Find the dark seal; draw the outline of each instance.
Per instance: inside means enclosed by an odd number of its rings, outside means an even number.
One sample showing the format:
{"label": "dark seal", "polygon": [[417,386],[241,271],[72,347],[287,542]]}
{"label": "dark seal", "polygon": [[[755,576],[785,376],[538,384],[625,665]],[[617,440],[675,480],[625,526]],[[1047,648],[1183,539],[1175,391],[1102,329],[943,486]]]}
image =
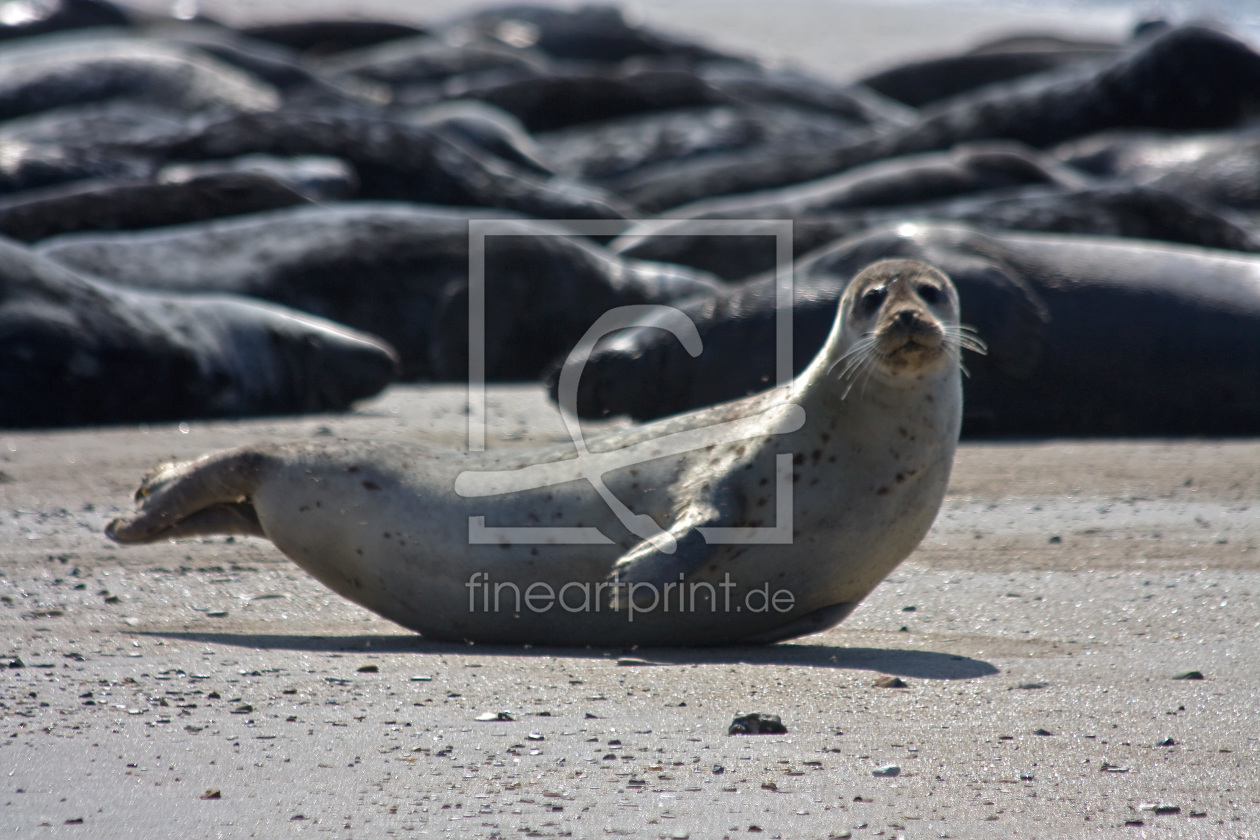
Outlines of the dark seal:
{"label": "dark seal", "polygon": [[[52,239],[40,245],[44,254],[77,269],[126,286],[171,292],[222,292],[252,296],[319,315],[380,336],[399,349],[405,377],[466,380],[468,373],[468,286],[470,267],[469,220],[503,219],[503,214],[395,203],[359,202],[327,207],[304,207],[133,234],[83,234]],[[713,293],[719,283],[706,273],[677,266],[624,259],[564,229],[541,222],[503,220],[498,230],[517,234],[486,236],[484,253],[487,331],[487,376],[493,379],[535,379],[556,356],[566,353],[594,321],[608,309],[623,305],[668,302],[692,295]]]}
{"label": "dark seal", "polygon": [[395,376],[397,361],[393,350],[375,338],[294,311],[229,296],[171,295],[121,289],[79,274],[19,246],[0,240],[0,427],[36,427],[143,422],[339,410],[382,390]]}
{"label": "dark seal", "polygon": [[[898,224],[840,242],[795,266],[794,365],[799,370],[826,338],[830,314],[855,268],[880,258],[907,257],[923,260],[949,273],[959,290],[963,318],[989,346],[988,356],[968,359],[964,427],[969,435],[1247,435],[1260,427],[1260,257],[1159,243],[1074,235],[988,233],[961,225]],[[642,420],[731,399],[775,384],[775,279],[764,278],[733,287],[721,295],[679,306],[697,324],[705,351],[693,359],[670,335],[647,325],[612,338],[586,363],[577,406],[586,417],[625,413]]]}

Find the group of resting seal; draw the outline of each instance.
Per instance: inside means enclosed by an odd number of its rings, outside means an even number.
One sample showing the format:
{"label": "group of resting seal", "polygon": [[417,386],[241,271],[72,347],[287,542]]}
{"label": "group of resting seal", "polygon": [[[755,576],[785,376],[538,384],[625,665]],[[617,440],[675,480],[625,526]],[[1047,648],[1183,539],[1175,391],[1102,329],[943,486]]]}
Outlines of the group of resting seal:
{"label": "group of resting seal", "polygon": [[[472,357],[470,224],[510,218],[519,233],[485,238],[486,380],[537,380],[556,370],[592,323],[611,306],[675,304],[702,317],[704,334],[755,333],[765,321],[755,278],[777,266],[777,243],[756,232],[759,219],[793,219],[792,254],[808,279],[817,253],[860,241],[863,260],[920,255],[878,232],[912,220],[925,226],[963,224],[1011,249],[1003,231],[1071,234],[1059,250],[1089,254],[1062,306],[1048,297],[1058,267],[1051,257],[994,269],[1009,279],[970,289],[975,271],[956,272],[966,306],[995,349],[973,372],[965,434],[1229,433],[1251,430],[1252,358],[1227,350],[1234,326],[1203,332],[1186,359],[1228,371],[1183,390],[1130,353],[1106,366],[1136,387],[1114,390],[1090,377],[1039,414],[1031,405],[1077,375],[1073,353],[1028,351],[1019,377],[1004,379],[1013,353],[1003,337],[1033,323],[1032,336],[1084,349],[1093,309],[1123,306],[1124,295],[1090,293],[1105,286],[1111,264],[1157,265],[1167,242],[1196,247],[1177,258],[1201,283],[1150,283],[1160,325],[1204,312],[1196,286],[1210,284],[1242,331],[1257,324],[1248,291],[1224,268],[1260,259],[1254,155],[1260,55],[1243,39],[1218,27],[1147,22],[1116,44],[1040,37],[1005,38],[962,54],[910,62],[843,84],[631,23],[614,7],[551,8],[516,5],[457,14],[424,27],[314,20],[237,29],[200,15],[189,21],[149,16],[99,0],[51,0],[0,26],[0,237],[0,293],[0,426],[50,426],[343,409],[395,379],[464,381]],[[653,417],[743,395],[768,384],[764,352],[751,350],[746,365],[679,362],[649,328],[596,347],[577,402],[584,413]],[[272,328],[279,314],[310,332],[322,317],[341,323],[337,338],[315,337],[332,378],[308,375],[304,355]],[[832,279],[797,302],[799,371],[826,330],[812,304],[835,301],[843,284]],[[87,289],[135,318],[95,316],[71,288]],[[215,295],[218,331],[197,329],[205,295]],[[110,383],[150,383],[141,399]],[[724,221],[720,237],[688,226]]]}

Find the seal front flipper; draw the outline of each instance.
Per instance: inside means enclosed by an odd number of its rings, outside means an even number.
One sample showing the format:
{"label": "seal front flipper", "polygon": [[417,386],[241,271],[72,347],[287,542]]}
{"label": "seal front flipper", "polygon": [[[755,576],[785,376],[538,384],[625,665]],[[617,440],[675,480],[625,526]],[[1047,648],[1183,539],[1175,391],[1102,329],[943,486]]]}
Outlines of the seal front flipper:
{"label": "seal front flipper", "polygon": [[708,542],[702,532],[703,528],[730,526],[729,503],[706,502],[687,507],[665,534],[674,541],[674,550],[669,552],[665,539],[644,540],[627,551],[614,565],[608,579],[614,584],[612,596],[614,607],[619,608],[622,586],[628,586],[630,598],[636,598],[650,590],[657,596],[667,584],[678,584],[715,558],[716,547]]}
{"label": "seal front flipper", "polygon": [[265,536],[250,498],[258,482],[264,455],[256,449],[245,448],[205,456],[192,462],[162,464],[148,474],[135,494],[138,508],[136,513],[113,520],[106,528],[106,536],[119,543],[143,543],[178,537],[213,534]]}
{"label": "seal front flipper", "polygon": [[698,530],[689,524],[680,530],[677,525],[666,532],[676,541],[676,549],[672,554],[666,553],[651,541],[644,541],[635,546],[617,561],[609,578],[612,582],[643,584],[659,587],[668,582],[679,582],[705,564],[711,557],[713,549]]}

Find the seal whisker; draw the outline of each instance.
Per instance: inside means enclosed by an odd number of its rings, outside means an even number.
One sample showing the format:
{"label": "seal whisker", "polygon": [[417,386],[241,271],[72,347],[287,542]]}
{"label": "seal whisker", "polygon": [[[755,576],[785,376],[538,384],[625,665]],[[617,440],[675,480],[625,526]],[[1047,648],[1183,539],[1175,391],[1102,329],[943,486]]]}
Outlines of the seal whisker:
{"label": "seal whisker", "polygon": [[853,386],[862,376],[864,369],[869,378],[869,371],[873,369],[877,360],[876,339],[873,333],[867,333],[854,343],[849,350],[828,369],[829,372],[842,362],[844,364],[837,379],[841,381],[848,380],[848,384],[842,393],[841,398],[847,398]]}
{"label": "seal whisker", "polygon": [[962,359],[962,350],[967,349],[982,353],[986,353],[987,349],[982,343],[978,348],[958,336],[947,335],[945,337],[944,348],[946,355],[959,367],[961,372],[965,377],[970,378],[971,373]]}
{"label": "seal whisker", "polygon": [[969,350],[986,356],[988,351],[987,345],[978,335],[976,329],[967,325],[942,325],[947,344],[952,347]]}
{"label": "seal whisker", "polygon": [[866,358],[867,363],[864,365],[864,369],[861,373],[862,386],[859,392],[859,396],[864,396],[866,388],[879,366],[889,358],[890,354],[877,346],[879,345],[873,345],[871,351]]}
{"label": "seal whisker", "polygon": [[873,344],[862,348],[862,352],[847,362],[839,377],[840,380],[851,379],[855,379],[862,373],[863,369],[869,366],[876,352]]}
{"label": "seal whisker", "polygon": [[874,346],[875,340],[873,333],[867,333],[853,343],[849,350],[837,359],[828,369],[829,374],[838,366],[845,363],[839,378],[843,379],[856,363],[860,363],[860,356]]}

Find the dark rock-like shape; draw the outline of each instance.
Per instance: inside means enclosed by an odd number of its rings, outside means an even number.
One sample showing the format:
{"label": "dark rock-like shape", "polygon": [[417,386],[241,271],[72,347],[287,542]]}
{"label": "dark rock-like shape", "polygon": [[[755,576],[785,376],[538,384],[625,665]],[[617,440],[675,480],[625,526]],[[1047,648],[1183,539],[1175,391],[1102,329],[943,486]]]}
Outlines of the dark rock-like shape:
{"label": "dark rock-like shape", "polygon": [[40,0],[40,2],[22,3],[20,11],[10,20],[0,21],[0,40],[12,40],[67,30],[98,27],[127,26],[132,22],[131,15],[121,7],[106,0]]}
{"label": "dark rock-like shape", "polygon": [[[1118,183],[1069,190],[1051,186],[1035,186],[923,205],[826,212],[792,219],[792,256],[798,259],[837,240],[897,221],[929,220],[962,222],[991,229],[1070,233],[1156,240],[1255,253],[1260,250],[1260,238],[1247,218],[1155,188]],[[634,258],[677,263],[709,271],[727,280],[738,280],[771,270],[776,266],[776,243],[772,237],[751,230],[758,222],[728,221],[733,229],[720,236],[686,232],[687,220],[681,220],[643,235],[632,229],[609,245],[615,252]]]}
{"label": "dark rock-like shape", "polygon": [[0,51],[0,120],[72,105],[118,99],[185,111],[215,111],[246,112],[271,110],[280,104],[275,88],[237,69],[199,52],[138,38],[109,37],[71,33],[28,40]]}
{"label": "dark rock-like shape", "polygon": [[625,193],[638,207],[658,211],[707,197],[768,189],[807,181],[884,158],[950,148],[962,142],[986,139],[1012,139],[1041,149],[1075,138],[1113,128],[1141,127],[1185,131],[1237,126],[1260,108],[1260,57],[1244,42],[1224,32],[1201,26],[1185,26],[1159,35],[1097,69],[1087,66],[1069,67],[1004,84],[989,86],[925,108],[916,123],[855,144],[777,155],[760,149],[700,159],[656,172]]}
{"label": "dark rock-like shape", "polygon": [[335,79],[353,78],[370,80],[391,85],[421,85],[437,83],[458,76],[493,70],[513,69],[545,72],[549,64],[545,56],[533,50],[521,49],[492,41],[482,41],[458,45],[432,37],[420,36],[385,43],[362,49],[330,56],[317,64],[321,72]]}
{"label": "dark rock-like shape", "polygon": [[[470,270],[469,219],[502,218],[503,213],[483,214],[468,210],[361,202],[339,206],[301,208],[139,234],[67,236],[42,243],[40,252],[65,264],[124,285],[171,292],[214,291],[253,296],[319,315],[383,337],[400,350],[404,376],[466,379],[468,371],[467,293]],[[486,236],[487,376],[493,379],[533,378],[558,355],[566,353],[602,312],[619,305],[666,302],[717,288],[710,276],[679,267],[624,260],[554,226],[520,220],[520,235]]]}
{"label": "dark rock-like shape", "polygon": [[544,154],[565,172],[619,193],[623,186],[654,166],[755,147],[782,151],[834,144],[867,135],[869,130],[848,120],[797,106],[756,104],[707,106],[675,109],[584,124],[536,136]]}
{"label": "dark rock-like shape", "polygon": [[427,104],[451,98],[471,98],[488,102],[517,116],[532,131],[543,132],[635,114],[645,114],[678,108],[742,104],[776,104],[806,108],[864,125],[890,127],[907,125],[911,120],[909,110],[858,85],[841,86],[795,71],[738,62],[722,62],[688,66],[674,62],[641,60],[623,65],[561,64],[541,69],[530,67],[492,70],[448,79],[444,83],[397,87],[396,100],[404,104]]}
{"label": "dark rock-like shape", "polygon": [[412,37],[423,34],[425,30],[420,27],[396,22],[352,19],[337,20],[308,19],[286,22],[280,22],[244,27],[238,31],[247,37],[276,44],[312,56],[316,56],[369,47],[392,40]]}
{"label": "dark rock-like shape", "polygon": [[330,158],[282,160],[255,156],[234,161],[172,166],[159,171],[154,179],[114,181],[86,181],[14,194],[0,199],[0,235],[30,243],[64,233],[146,229],[240,215],[322,200],[349,198],[354,189],[354,175],[344,163]]}
{"label": "dark rock-like shape", "polygon": [[[1257,434],[1260,421],[1260,257],[1157,243],[1096,237],[984,232],[962,226],[926,224],[876,230],[838,243],[797,265],[794,315],[795,365],[798,370],[824,341],[841,289],[860,268],[880,258],[906,257],[927,261],[949,274],[959,290],[964,319],[989,346],[988,356],[970,356],[965,384],[964,432],[970,435],[1084,435]],[[773,384],[775,352],[774,279],[762,279],[733,288],[720,296],[680,306],[696,321],[706,348],[694,359],[660,330],[631,330],[610,340],[594,355],[583,373],[578,408],[587,416],[624,412],[645,419],[737,397]]]}
{"label": "dark rock-like shape", "polygon": [[1051,36],[1022,36],[983,44],[963,54],[911,61],[864,77],[860,82],[881,94],[906,105],[918,108],[986,86],[1092,61],[1097,63],[1115,56],[1119,45],[1096,42],[1073,41]]}
{"label": "dark rock-like shape", "polygon": [[728,728],[728,735],[786,734],[788,730],[783,724],[779,715],[760,713],[752,713],[735,716]]}
{"label": "dark rock-like shape", "polygon": [[173,420],[337,410],[378,392],[394,378],[397,360],[392,350],[372,337],[289,310],[226,296],[177,296],[121,289],[76,273],[15,244],[0,240],[0,427],[38,427]]}
{"label": "dark rock-like shape", "polygon": [[1093,174],[1153,186],[1188,197],[1249,211],[1260,210],[1260,130],[1250,126],[1239,131],[1183,134],[1160,132],[1121,131],[1099,134],[1056,147],[1052,153],[1066,163]]}
{"label": "dark rock-like shape", "polygon": [[341,111],[282,110],[277,112],[239,115],[209,125],[186,140],[163,149],[165,155],[172,160],[199,160],[259,153],[275,155],[328,155],[351,162],[360,179],[360,196],[369,199],[402,200],[425,203],[502,208],[540,218],[581,219],[619,219],[631,214],[630,208],[595,189],[568,180],[541,177],[471,147],[446,132],[409,124],[363,110]]}
{"label": "dark rock-like shape", "polygon": [[618,62],[637,57],[665,57],[677,60],[699,61],[732,58],[727,54],[649,27],[628,23],[621,11],[613,6],[591,4],[569,9],[523,4],[500,6],[450,18],[434,27],[434,31],[449,42],[491,41],[519,48],[533,48],[556,59],[593,62]]}

